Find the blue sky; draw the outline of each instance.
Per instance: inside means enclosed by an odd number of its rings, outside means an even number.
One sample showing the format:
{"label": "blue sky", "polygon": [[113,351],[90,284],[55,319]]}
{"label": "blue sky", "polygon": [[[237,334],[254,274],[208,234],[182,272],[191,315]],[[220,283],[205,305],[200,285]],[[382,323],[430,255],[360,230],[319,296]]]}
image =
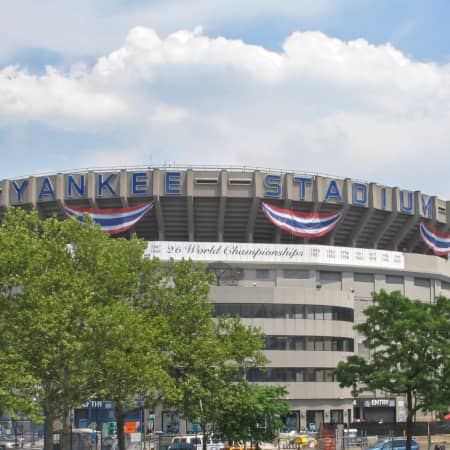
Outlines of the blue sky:
{"label": "blue sky", "polygon": [[134,0],[17,0],[0,5],[0,150],[2,157],[0,179],[49,172],[94,167],[130,166],[163,163],[258,166],[328,174],[398,186],[450,198],[449,158],[450,148],[450,2],[446,0],[290,0],[280,1]]}

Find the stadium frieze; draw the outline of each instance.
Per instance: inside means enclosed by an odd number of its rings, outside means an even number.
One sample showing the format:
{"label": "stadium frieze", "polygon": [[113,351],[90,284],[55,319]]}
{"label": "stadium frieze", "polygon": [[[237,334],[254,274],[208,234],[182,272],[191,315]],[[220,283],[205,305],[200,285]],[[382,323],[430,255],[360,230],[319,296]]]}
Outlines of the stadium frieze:
{"label": "stadium frieze", "polygon": [[288,200],[292,201],[326,203],[347,206],[357,206],[424,217],[443,223],[447,223],[447,202],[436,197],[413,191],[366,182],[314,175],[304,175],[292,173],[277,174],[259,171],[243,172],[227,170],[210,171],[153,169],[149,170],[90,171],[23,178],[2,181],[1,206],[43,203],[56,200],[65,201],[84,199],[147,197],[157,198],[166,196],[233,197],[261,198],[267,201]]}

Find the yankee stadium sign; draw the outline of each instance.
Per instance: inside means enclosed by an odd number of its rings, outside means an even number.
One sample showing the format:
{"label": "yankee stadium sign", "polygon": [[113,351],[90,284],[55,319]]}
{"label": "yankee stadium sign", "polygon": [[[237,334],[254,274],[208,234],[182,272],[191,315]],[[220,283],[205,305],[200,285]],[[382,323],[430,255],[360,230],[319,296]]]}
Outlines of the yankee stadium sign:
{"label": "yankee stadium sign", "polygon": [[1,206],[42,203],[56,201],[109,198],[157,198],[167,196],[198,196],[202,197],[243,196],[272,200],[286,200],[350,205],[388,211],[392,211],[429,218],[443,223],[447,221],[446,202],[418,191],[411,191],[365,182],[314,175],[297,175],[293,173],[276,174],[259,171],[218,170],[214,171],[199,170],[141,169],[143,170],[90,171],[15,179],[2,181]]}

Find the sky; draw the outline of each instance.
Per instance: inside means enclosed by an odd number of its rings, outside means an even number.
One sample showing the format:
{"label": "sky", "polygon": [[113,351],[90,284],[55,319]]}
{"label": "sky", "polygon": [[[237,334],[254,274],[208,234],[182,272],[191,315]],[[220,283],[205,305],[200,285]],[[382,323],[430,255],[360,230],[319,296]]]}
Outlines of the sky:
{"label": "sky", "polygon": [[0,179],[82,169],[167,165],[250,166],[302,173],[318,173],[393,186],[450,199],[450,4],[446,0],[158,0],[6,0],[0,3]]}

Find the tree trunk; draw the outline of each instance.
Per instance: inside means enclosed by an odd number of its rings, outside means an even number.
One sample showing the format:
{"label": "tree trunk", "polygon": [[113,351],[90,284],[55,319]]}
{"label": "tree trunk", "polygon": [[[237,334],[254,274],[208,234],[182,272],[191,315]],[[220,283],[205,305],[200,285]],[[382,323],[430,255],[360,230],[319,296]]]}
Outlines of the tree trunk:
{"label": "tree trunk", "polygon": [[122,407],[122,405],[120,401],[116,401],[118,402],[114,402],[116,416],[117,428],[118,450],[126,450],[125,433],[124,429],[125,421],[125,413]]}
{"label": "tree trunk", "polygon": [[47,396],[45,400],[44,413],[45,416],[44,421],[44,450],[53,450],[53,433],[54,421],[56,417],[55,413],[50,400]]}
{"label": "tree trunk", "polygon": [[406,450],[411,450],[412,438],[412,426],[413,422],[414,412],[412,401],[412,392],[409,388],[407,391],[407,410],[406,431]]}
{"label": "tree trunk", "polygon": [[70,414],[71,410],[66,403],[63,408],[62,421],[62,430],[60,450],[71,450],[71,429]]}
{"label": "tree trunk", "polygon": [[206,423],[203,423],[202,425],[203,431],[202,446],[202,450],[207,450],[207,444],[208,440],[207,437],[208,435],[206,429]]}

